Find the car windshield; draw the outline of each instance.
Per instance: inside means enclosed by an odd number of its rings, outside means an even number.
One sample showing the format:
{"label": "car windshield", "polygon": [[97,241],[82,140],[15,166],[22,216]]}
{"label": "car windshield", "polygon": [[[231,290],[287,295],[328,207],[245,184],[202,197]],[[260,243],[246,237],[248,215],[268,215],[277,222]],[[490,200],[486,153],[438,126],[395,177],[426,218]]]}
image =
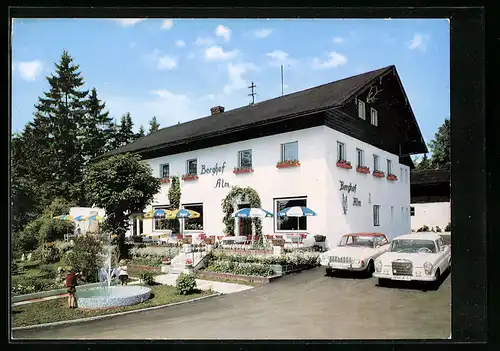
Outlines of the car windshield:
{"label": "car windshield", "polygon": [[363,247],[374,248],[375,246],[375,241],[374,237],[370,236],[357,236],[350,235],[346,236],[343,236],[339,244],[339,246],[357,247]]}
{"label": "car windshield", "polygon": [[435,243],[431,240],[426,240],[404,239],[398,239],[392,241],[390,248],[390,252],[414,253],[419,252],[436,253]]}

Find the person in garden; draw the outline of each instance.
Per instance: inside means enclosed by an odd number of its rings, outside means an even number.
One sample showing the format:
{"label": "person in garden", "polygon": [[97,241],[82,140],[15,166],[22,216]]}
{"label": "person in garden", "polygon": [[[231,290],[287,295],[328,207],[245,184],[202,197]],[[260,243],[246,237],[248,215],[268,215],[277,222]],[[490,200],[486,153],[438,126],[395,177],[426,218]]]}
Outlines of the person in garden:
{"label": "person in garden", "polygon": [[69,308],[77,308],[76,293],[76,287],[78,284],[77,280],[82,277],[82,272],[75,274],[73,268],[69,267],[65,270],[67,271],[65,284],[66,284],[68,295],[68,304]]}
{"label": "person in garden", "polygon": [[127,285],[129,276],[128,275],[128,269],[125,260],[121,260],[119,263],[118,272],[118,277],[121,283],[121,285]]}

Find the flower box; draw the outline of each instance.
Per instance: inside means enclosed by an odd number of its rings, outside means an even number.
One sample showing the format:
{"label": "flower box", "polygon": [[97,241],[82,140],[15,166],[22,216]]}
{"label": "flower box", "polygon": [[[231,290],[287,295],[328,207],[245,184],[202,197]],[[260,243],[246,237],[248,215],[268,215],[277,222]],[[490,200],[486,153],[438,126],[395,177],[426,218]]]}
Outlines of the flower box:
{"label": "flower box", "polygon": [[194,261],[190,258],[187,258],[185,263],[186,267],[192,266],[193,262]]}
{"label": "flower box", "polygon": [[277,163],[276,168],[285,168],[294,167],[298,167],[300,166],[300,162],[297,160],[291,160],[287,161],[281,161]]}
{"label": "flower box", "polygon": [[160,178],[160,183],[168,183],[166,184],[170,183],[170,178],[168,177],[164,178]]}
{"label": "flower box", "polygon": [[397,181],[398,179],[396,175],[392,174],[388,174],[387,177],[387,179],[393,181]]}
{"label": "flower box", "polygon": [[248,173],[252,173],[254,172],[253,168],[250,167],[246,168],[240,168],[236,167],[233,169],[233,173],[236,174]]}
{"label": "flower box", "polygon": [[373,174],[374,178],[375,177],[383,178],[385,176],[384,172],[380,171],[374,171]]}
{"label": "flower box", "polygon": [[336,163],[336,165],[337,167],[347,169],[352,169],[352,166],[350,162],[349,161],[341,160]]}
{"label": "flower box", "polygon": [[186,174],[182,176],[182,180],[186,181],[197,180],[199,177],[196,175],[190,174]]}
{"label": "flower box", "polygon": [[360,166],[356,168],[356,172],[365,174],[369,174],[370,172],[370,171],[369,167],[365,166]]}

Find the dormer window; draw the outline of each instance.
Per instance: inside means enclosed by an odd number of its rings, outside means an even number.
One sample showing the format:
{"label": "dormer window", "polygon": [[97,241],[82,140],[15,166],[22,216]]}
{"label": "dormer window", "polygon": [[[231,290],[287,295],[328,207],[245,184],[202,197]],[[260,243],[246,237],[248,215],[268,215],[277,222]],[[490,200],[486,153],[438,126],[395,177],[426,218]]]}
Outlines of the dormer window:
{"label": "dormer window", "polygon": [[365,120],[366,116],[365,115],[365,103],[363,101],[359,100],[358,101],[358,117],[364,120]]}

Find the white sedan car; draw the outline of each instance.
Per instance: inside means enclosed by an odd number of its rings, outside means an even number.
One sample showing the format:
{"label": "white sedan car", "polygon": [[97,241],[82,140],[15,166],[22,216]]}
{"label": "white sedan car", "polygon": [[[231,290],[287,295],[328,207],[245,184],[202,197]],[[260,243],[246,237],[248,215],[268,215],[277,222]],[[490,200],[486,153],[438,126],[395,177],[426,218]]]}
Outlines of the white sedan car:
{"label": "white sedan car", "polygon": [[381,233],[353,233],[343,235],[337,247],[334,248],[320,255],[320,264],[326,267],[327,274],[334,270],[364,271],[371,275],[374,270],[374,260],[389,249],[389,242],[386,236]]}
{"label": "white sedan car", "polygon": [[379,279],[379,286],[389,280],[434,282],[439,280],[441,274],[442,274],[451,267],[451,246],[445,244],[441,236],[436,233],[413,233],[396,237],[392,241],[389,250],[378,258],[375,262],[375,271],[373,276]]}

